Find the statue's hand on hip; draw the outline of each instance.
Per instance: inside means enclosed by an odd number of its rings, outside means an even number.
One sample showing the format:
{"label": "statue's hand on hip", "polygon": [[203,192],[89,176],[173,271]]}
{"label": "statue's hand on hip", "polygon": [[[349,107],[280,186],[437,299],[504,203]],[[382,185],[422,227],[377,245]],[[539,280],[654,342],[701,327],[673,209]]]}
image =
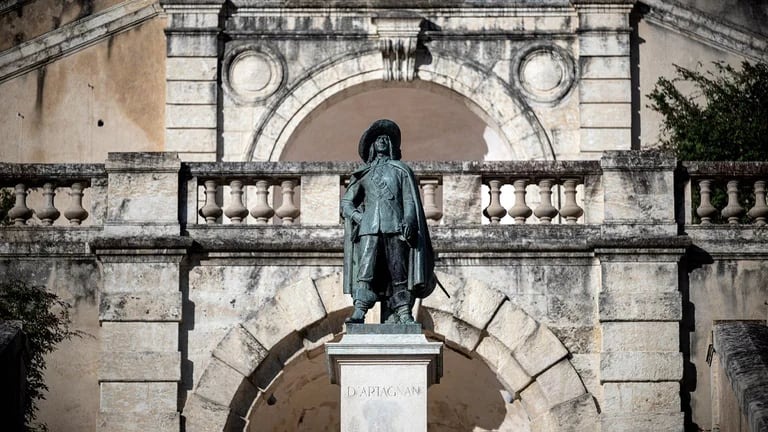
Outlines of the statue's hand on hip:
{"label": "statue's hand on hip", "polygon": [[404,222],[401,227],[402,237],[404,241],[413,247],[413,241],[415,237],[416,233],[416,229],[411,225]]}

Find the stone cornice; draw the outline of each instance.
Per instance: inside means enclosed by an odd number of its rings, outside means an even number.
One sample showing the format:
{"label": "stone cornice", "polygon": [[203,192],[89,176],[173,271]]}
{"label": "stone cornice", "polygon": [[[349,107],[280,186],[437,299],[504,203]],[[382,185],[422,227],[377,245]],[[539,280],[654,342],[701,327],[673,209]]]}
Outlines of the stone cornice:
{"label": "stone cornice", "polygon": [[130,29],[155,16],[162,12],[161,7],[153,0],[130,0],[107,9],[98,14],[92,15],[73,22],[0,53],[0,83],[8,80],[67,55],[71,54],[94,44],[114,34]]}
{"label": "stone cornice", "polygon": [[765,37],[697,10],[686,7],[674,1],[664,0],[642,0],[650,8],[643,17],[649,22],[684,35],[702,43],[755,60],[768,61],[768,41]]}

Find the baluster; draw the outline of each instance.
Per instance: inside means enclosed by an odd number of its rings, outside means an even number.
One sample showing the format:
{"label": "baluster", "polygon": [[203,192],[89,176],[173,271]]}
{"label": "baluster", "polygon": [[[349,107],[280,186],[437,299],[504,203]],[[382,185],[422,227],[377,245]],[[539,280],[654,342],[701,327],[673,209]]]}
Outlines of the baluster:
{"label": "baluster", "polygon": [[716,214],[717,210],[711,203],[711,185],[713,181],[708,179],[699,180],[700,196],[700,204],[696,211],[701,220],[701,225],[710,225],[712,217]]}
{"label": "baluster", "polygon": [[766,189],[765,191],[766,181],[755,181],[754,187],[755,205],[749,210],[748,215],[755,220],[755,225],[760,226],[766,225],[766,218],[768,215],[768,205],[766,205]]}
{"label": "baluster", "polygon": [[218,218],[222,215],[222,210],[216,202],[217,186],[217,182],[214,180],[207,180],[204,182],[205,190],[205,195],[206,197],[204,206],[200,209],[199,214],[205,219],[207,224],[214,224]]}
{"label": "baluster", "polygon": [[256,220],[256,224],[263,225],[268,223],[268,222],[273,216],[275,212],[268,204],[269,182],[265,180],[258,180],[255,185],[256,189],[256,203],[250,210],[251,214]]}
{"label": "baluster", "polygon": [[502,181],[498,180],[489,180],[488,183],[490,191],[489,192],[491,197],[489,206],[483,211],[484,215],[490,219],[491,224],[499,224],[501,219],[507,214],[506,210],[500,203],[500,198]]}
{"label": "baluster", "polygon": [[566,218],[566,224],[575,224],[578,218],[584,213],[582,208],[577,205],[576,200],[576,187],[579,181],[575,179],[566,179],[563,184],[564,184],[565,203],[560,210],[560,215]]}
{"label": "baluster", "polygon": [[81,222],[87,218],[89,213],[83,208],[82,204],[84,184],[79,182],[74,182],[70,188],[69,195],[71,199],[70,206],[65,210],[64,215],[69,221],[70,225],[77,226],[81,225]]}
{"label": "baluster", "polygon": [[524,224],[529,216],[533,213],[531,208],[526,203],[526,192],[527,180],[523,179],[513,180],[515,200],[514,205],[509,209],[509,213],[514,219],[516,224]]}
{"label": "baluster", "polygon": [[551,179],[539,180],[540,198],[541,204],[534,209],[534,214],[539,220],[541,224],[550,224],[552,219],[558,214],[558,210],[551,204],[551,197],[552,193],[551,188],[555,182]]}
{"label": "baluster", "polygon": [[48,182],[43,185],[43,195],[45,200],[45,204],[43,208],[36,213],[41,222],[45,226],[50,226],[59,218],[60,214],[59,210],[54,207],[55,188],[53,184]]}
{"label": "baluster", "polygon": [[738,180],[732,180],[727,183],[728,204],[721,212],[723,217],[728,219],[728,224],[738,224],[740,216],[744,213],[745,209],[738,202]]}
{"label": "baluster", "polygon": [[429,179],[420,181],[423,192],[424,200],[423,206],[426,219],[430,222],[436,222],[440,220],[442,216],[442,213],[436,204],[436,189],[438,184],[438,180]]}
{"label": "baluster", "polygon": [[230,190],[231,202],[224,213],[230,220],[232,224],[242,224],[243,219],[247,217],[248,213],[248,209],[244,206],[242,197],[243,195],[243,182],[239,180],[232,180],[230,183]]}
{"label": "baluster", "polygon": [[8,215],[9,219],[14,222],[14,225],[18,226],[22,226],[26,225],[26,221],[31,218],[33,213],[32,209],[28,208],[26,202],[28,191],[26,185],[20,183],[15,186],[15,193],[16,197],[14,206],[9,210]]}
{"label": "baluster", "polygon": [[285,180],[281,182],[282,194],[282,205],[274,212],[282,221],[283,225],[291,225],[300,214],[300,210],[294,205],[294,192],[295,182],[292,180]]}

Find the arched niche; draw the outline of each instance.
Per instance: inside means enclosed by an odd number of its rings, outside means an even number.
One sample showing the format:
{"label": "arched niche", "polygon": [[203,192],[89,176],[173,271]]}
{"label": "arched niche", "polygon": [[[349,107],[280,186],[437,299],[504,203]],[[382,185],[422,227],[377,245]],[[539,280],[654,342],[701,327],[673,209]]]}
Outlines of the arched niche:
{"label": "arched niche", "polygon": [[501,139],[498,133],[476,113],[480,110],[471,102],[445,87],[422,81],[406,84],[374,81],[361,84],[335,95],[313,111],[297,128],[280,155],[280,160],[291,161],[337,160],[346,161],[358,161],[357,144],[360,136],[373,120],[383,118],[391,119],[399,125],[403,138],[402,148],[404,160],[500,160],[513,158],[514,154],[508,143]]}
{"label": "arched niche", "polygon": [[[504,150],[496,157],[492,151],[487,159],[552,160],[555,156],[547,135],[536,116],[516,90],[494,74],[464,60],[454,58],[448,53],[433,52],[431,63],[419,67],[417,81],[392,85],[381,81],[381,54],[377,51],[350,53],[317,66],[298,78],[291,87],[283,89],[270,104],[255,126],[254,135],[243,156],[244,160],[270,160],[292,159],[297,156],[282,157],[291,140],[300,139],[304,131],[311,127],[312,120],[320,118],[323,111],[339,104],[344,98],[357,96],[365,92],[398,88],[415,91],[425,91],[452,101],[463,105],[484,122]],[[364,130],[341,123],[335,127],[354,129],[354,133],[359,135]]]}
{"label": "arched niche", "polygon": [[[278,404],[295,394],[297,402],[323,408],[313,413],[303,413],[307,422],[333,422],[337,401],[331,392],[339,387],[331,386],[327,375],[323,376],[324,343],[341,337],[344,319],[351,311],[349,299],[340,292],[341,273],[317,279],[308,279],[278,290],[272,302],[259,309],[246,321],[234,327],[219,341],[193,390],[188,396],[182,412],[187,431],[258,431],[276,427],[291,430],[300,425],[302,412],[289,405],[271,414],[269,407],[282,408]],[[488,385],[469,393],[460,400],[489,400],[496,410],[469,409],[480,418],[464,418],[459,424],[490,430],[514,425],[515,430],[595,430],[598,419],[597,406],[569,359],[567,350],[553,333],[500,293],[476,281],[437,272],[450,297],[436,293],[424,300],[419,306],[417,318],[423,325],[428,337],[445,342],[452,365],[446,363],[446,392],[468,378],[453,374],[448,368],[468,370]],[[458,403],[452,395],[444,395],[436,388],[430,390],[431,410],[441,415],[460,415],[449,408],[451,404]],[[282,423],[273,417],[294,414]]]}

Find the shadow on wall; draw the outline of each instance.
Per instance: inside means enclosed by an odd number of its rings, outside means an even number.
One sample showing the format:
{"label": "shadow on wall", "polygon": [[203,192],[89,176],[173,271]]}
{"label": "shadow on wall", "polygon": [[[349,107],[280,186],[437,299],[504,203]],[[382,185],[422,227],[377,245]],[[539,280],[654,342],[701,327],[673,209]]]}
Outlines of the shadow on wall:
{"label": "shadow on wall", "polygon": [[363,131],[376,119],[388,118],[397,122],[403,132],[403,160],[483,160],[489,158],[496,160],[509,159],[511,155],[500,137],[459,96],[437,86],[421,84],[421,87],[399,87],[395,85],[367,90],[351,95],[345,92],[313,112],[299,127],[279,159],[286,161],[316,161],[325,160],[358,161],[357,149],[358,141]]}

